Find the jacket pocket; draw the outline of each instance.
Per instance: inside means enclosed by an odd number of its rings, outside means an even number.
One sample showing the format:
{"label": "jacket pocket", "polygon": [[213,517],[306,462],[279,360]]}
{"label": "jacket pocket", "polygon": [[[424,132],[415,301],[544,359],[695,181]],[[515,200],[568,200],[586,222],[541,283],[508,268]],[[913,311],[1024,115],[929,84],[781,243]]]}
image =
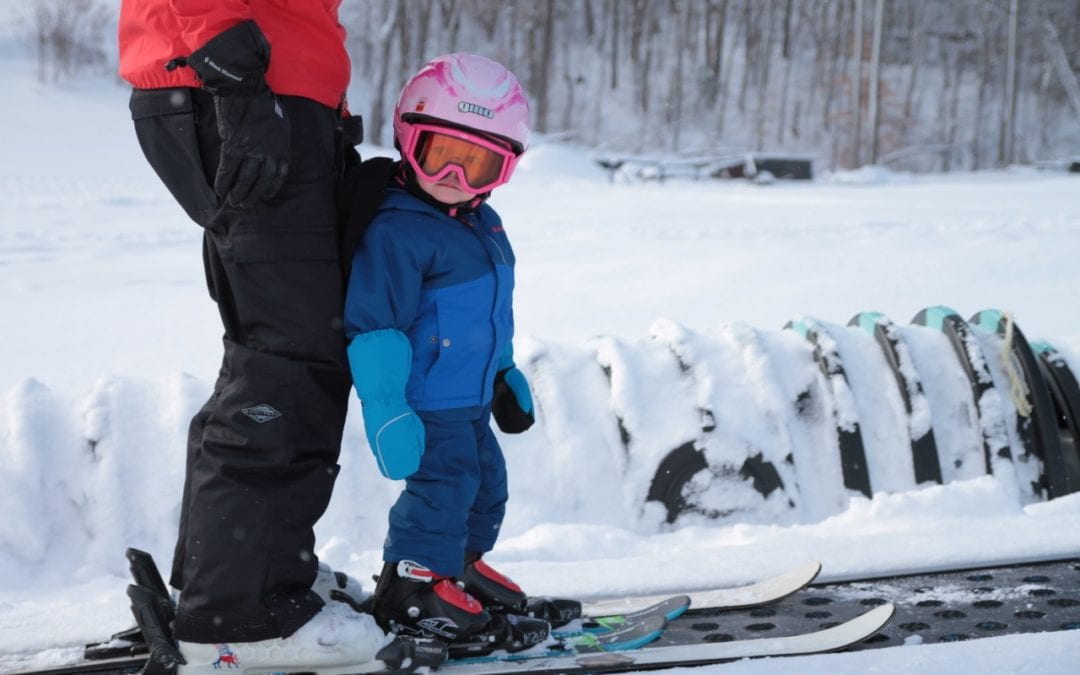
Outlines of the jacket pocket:
{"label": "jacket pocket", "polygon": [[439,319],[438,356],[429,370],[426,385],[426,396],[432,409],[474,406],[483,404],[484,385],[495,347],[495,332],[492,316],[495,288],[494,274],[488,274],[474,280],[441,289],[434,295]]}

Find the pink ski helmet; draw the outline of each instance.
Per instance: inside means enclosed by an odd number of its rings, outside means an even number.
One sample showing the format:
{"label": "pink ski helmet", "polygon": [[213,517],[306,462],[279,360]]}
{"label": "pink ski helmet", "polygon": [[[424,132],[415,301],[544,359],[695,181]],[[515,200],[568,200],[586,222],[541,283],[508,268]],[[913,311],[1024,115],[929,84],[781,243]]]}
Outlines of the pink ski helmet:
{"label": "pink ski helmet", "polygon": [[437,57],[425,65],[404,87],[395,108],[393,122],[396,142],[403,151],[414,146],[415,124],[422,123],[446,126],[490,136],[508,142],[513,155],[505,175],[506,180],[529,143],[529,107],[520,83],[512,73],[500,64],[481,56],[463,53],[456,53]]}

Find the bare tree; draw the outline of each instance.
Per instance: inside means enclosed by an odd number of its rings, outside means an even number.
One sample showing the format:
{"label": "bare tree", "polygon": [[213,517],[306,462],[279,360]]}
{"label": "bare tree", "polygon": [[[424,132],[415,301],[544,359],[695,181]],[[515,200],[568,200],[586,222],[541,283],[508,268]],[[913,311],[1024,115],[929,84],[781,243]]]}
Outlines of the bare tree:
{"label": "bare tree", "polygon": [[721,88],[727,85],[721,79],[723,62],[724,34],[727,26],[726,20],[728,0],[709,0],[705,9],[704,16],[705,52],[703,56],[705,77],[701,85],[703,94],[702,100],[705,105],[712,106],[716,104]]}
{"label": "bare tree", "polygon": [[781,53],[784,63],[783,81],[780,90],[780,100],[777,127],[776,141],[779,147],[784,143],[785,131],[787,127],[787,105],[791,82],[792,71],[795,65],[794,50],[794,43],[797,39],[798,33],[798,26],[795,22],[793,7],[794,0],[786,0],[783,16],[783,31]]}
{"label": "bare tree", "polygon": [[863,0],[854,0],[854,15],[853,19],[854,35],[853,43],[854,47],[853,62],[852,84],[853,92],[852,96],[853,136],[852,146],[853,158],[853,166],[859,166],[861,162],[862,128],[862,100],[861,96],[863,49]]}
{"label": "bare tree", "polygon": [[754,126],[755,132],[754,147],[759,150],[763,149],[766,135],[766,127],[769,116],[768,108],[770,75],[775,35],[774,25],[775,11],[775,0],[767,0],[766,5],[762,32],[763,36],[758,46],[756,59],[757,71],[756,83],[758,93]]}
{"label": "bare tree", "polygon": [[[1076,111],[1080,57],[1080,0],[950,0],[946,2],[835,0],[370,0],[352,5],[349,48],[355,60],[354,86],[371,92],[363,101],[371,130],[381,130],[400,81],[434,54],[455,49],[483,54],[504,63],[519,76],[533,105],[535,128],[550,133],[582,131],[587,142],[631,149],[652,146],[671,152],[703,141],[709,147],[763,148],[766,143],[815,154],[828,166],[849,166],[899,157],[913,169],[975,168],[1062,152],[1080,153],[1080,120]],[[46,66],[45,55],[73,53],[67,42],[40,31],[41,77],[61,76],[63,67]],[[94,0],[41,0],[46,8],[74,7]],[[950,146],[958,151],[946,158],[942,153]]]}
{"label": "bare tree", "polygon": [[[392,55],[394,44],[392,36],[396,34],[400,23],[404,21],[404,0],[392,0],[386,4],[386,12],[381,24],[375,32],[376,38],[373,52],[380,66],[377,72],[375,83],[372,88],[374,93],[371,110],[368,115],[368,133],[374,135],[373,141],[382,142],[382,133],[388,113],[394,104],[393,99],[388,99],[388,86],[400,86],[408,76],[393,67],[395,61]],[[395,74],[395,81],[391,84],[391,72]]]}
{"label": "bare tree", "polygon": [[610,90],[617,90],[619,83],[619,59],[620,57],[619,46],[621,36],[620,25],[620,16],[622,12],[621,8],[625,4],[615,0],[610,0],[609,11],[611,28],[609,34],[609,58]]}
{"label": "bare tree", "polygon": [[548,110],[550,106],[549,96],[551,75],[551,62],[554,57],[553,47],[555,28],[555,5],[554,0],[545,0],[539,8],[540,38],[533,53],[533,62],[539,65],[534,86],[534,93],[537,99],[536,108],[536,126],[538,131],[543,132],[548,131]]}
{"label": "bare tree", "polygon": [[38,77],[40,81],[55,81],[78,74],[86,69],[105,69],[108,61],[105,49],[107,30],[111,25],[112,11],[106,6],[92,0],[41,0],[33,4],[29,29],[38,64]]}
{"label": "bare tree", "polygon": [[878,160],[878,146],[880,119],[879,103],[881,82],[880,83],[882,37],[884,17],[884,0],[876,0],[874,15],[870,76],[868,116],[871,127],[871,163],[876,164]]}
{"label": "bare tree", "polygon": [[1016,87],[1017,77],[1018,21],[1019,8],[1018,0],[1009,0],[1008,45],[1002,121],[1000,157],[1003,163],[1008,164],[1014,160],[1015,119],[1017,104],[1017,94]]}

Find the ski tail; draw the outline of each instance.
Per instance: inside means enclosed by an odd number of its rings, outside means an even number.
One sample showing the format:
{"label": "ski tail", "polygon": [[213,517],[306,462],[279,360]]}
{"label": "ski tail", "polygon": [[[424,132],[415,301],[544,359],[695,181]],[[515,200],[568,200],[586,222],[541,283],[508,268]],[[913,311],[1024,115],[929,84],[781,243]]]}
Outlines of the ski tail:
{"label": "ski tail", "polygon": [[134,583],[163,598],[169,598],[170,594],[155,562],[149,553],[129,546],[125,551],[125,555],[129,562],[129,569],[134,580]]}
{"label": "ski tail", "polygon": [[126,589],[131,603],[131,608],[138,626],[149,649],[149,657],[141,675],[173,675],[178,665],[185,663],[173,637],[170,625],[174,613],[170,603],[163,603],[160,594],[148,588],[133,583]]}
{"label": "ski tail", "polygon": [[[132,609],[136,614],[136,626],[113,634],[109,640],[84,645],[83,658],[90,661],[103,661],[125,656],[132,656],[146,654],[150,644],[139,620],[138,612],[151,611],[156,615],[162,626],[170,626],[175,616],[175,604],[151,554],[129,546],[125,551],[125,555],[129,562],[129,568],[136,590],[128,590],[129,597],[132,601]],[[142,610],[142,605],[154,605],[154,610]]]}

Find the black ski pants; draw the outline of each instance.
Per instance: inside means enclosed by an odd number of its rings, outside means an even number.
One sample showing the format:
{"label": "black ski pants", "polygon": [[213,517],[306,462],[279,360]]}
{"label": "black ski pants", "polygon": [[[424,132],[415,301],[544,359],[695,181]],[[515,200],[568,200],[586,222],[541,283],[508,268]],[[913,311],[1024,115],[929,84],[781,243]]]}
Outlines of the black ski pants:
{"label": "black ski pants", "polygon": [[220,145],[212,97],[198,89],[134,90],[130,105],[139,142],[149,163],[188,215],[204,228],[204,264],[210,294],[218,307],[224,328],[224,357],[212,395],[191,422],[177,542],[170,583],[181,590],[175,626],[176,638],[194,642],[252,641],[290,635],[321,609],[322,601],[309,590],[317,572],[313,527],[327,507],[335,478],[351,383],[342,328],[343,280],[339,259],[334,196],[341,156],[336,111],[306,98],[281,98],[291,126],[292,152],[287,180],[276,198],[241,210],[220,203],[212,188]]}

